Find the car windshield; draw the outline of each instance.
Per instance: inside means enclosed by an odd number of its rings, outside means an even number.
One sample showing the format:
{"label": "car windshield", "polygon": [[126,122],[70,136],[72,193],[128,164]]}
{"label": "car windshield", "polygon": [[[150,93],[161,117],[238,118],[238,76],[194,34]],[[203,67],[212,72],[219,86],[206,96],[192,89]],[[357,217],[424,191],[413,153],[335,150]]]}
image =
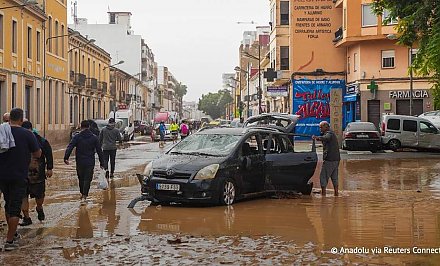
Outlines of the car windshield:
{"label": "car windshield", "polygon": [[172,149],[170,151],[171,154],[197,154],[215,156],[226,156],[230,154],[241,138],[241,136],[237,135],[215,134],[196,134],[188,137],[183,140]]}
{"label": "car windshield", "polygon": [[351,123],[353,124],[349,124],[349,126],[347,128],[348,131],[377,131],[377,130],[374,124],[370,123]]}
{"label": "car windshield", "polygon": [[122,120],[122,124],[123,128],[127,127],[128,125],[128,118],[119,118]]}

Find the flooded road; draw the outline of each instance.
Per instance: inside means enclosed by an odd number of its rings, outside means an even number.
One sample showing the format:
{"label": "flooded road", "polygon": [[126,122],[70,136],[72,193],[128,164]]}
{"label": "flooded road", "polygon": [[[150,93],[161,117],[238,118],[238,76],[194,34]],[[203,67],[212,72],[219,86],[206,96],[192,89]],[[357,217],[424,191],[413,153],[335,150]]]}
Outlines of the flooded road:
{"label": "flooded road", "polygon": [[[138,203],[134,210],[127,209],[128,202],[139,195],[139,184],[133,174],[142,170],[146,162],[160,155],[155,144],[139,144],[120,151],[117,176],[107,191],[97,190],[94,179],[92,201],[86,206],[80,207],[73,167],[57,164],[57,176],[50,180],[46,210],[47,221],[41,224],[37,222],[35,211],[31,215],[35,224],[18,230],[23,236],[20,249],[10,253],[1,252],[0,257],[1,264],[98,264],[175,265],[288,265],[317,264],[338,265],[353,264],[402,265],[439,265],[440,256],[425,252],[436,252],[440,246],[440,156],[433,154],[345,154],[340,167],[341,197],[322,197],[318,194],[279,199],[266,198],[236,203],[230,207],[193,208],[177,206],[148,206],[147,202]],[[319,167],[312,180],[315,184],[315,192],[319,191]],[[0,235],[4,235],[5,227],[1,227]],[[35,263],[36,255],[40,260]],[[419,248],[434,248],[429,250]]]}

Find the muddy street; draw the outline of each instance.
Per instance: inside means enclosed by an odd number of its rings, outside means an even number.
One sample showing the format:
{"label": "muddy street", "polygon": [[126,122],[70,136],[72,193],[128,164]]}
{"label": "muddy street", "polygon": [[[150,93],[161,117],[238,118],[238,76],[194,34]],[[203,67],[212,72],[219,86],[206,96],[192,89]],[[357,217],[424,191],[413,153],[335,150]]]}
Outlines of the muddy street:
{"label": "muddy street", "polygon": [[[148,202],[141,202],[133,209],[127,209],[128,202],[139,195],[140,186],[134,174],[141,172],[147,162],[161,155],[156,144],[138,142],[127,146],[118,152],[117,173],[108,190],[98,190],[94,179],[92,186],[91,202],[86,206],[80,206],[74,167],[62,164],[62,150],[56,152],[55,176],[48,180],[45,223],[38,223],[35,211],[30,212],[35,224],[18,230],[22,236],[20,249],[10,253],[2,252],[0,258],[1,265],[96,264],[179,265],[225,264],[236,265],[316,264],[343,265],[349,263],[389,265],[404,264],[425,264],[439,265],[440,256],[426,253],[414,248],[440,248],[440,155],[427,153],[352,153],[344,154],[340,169],[340,181],[341,195],[322,197],[318,194],[320,165],[312,179],[316,187],[311,196],[289,196],[283,195],[279,198],[265,198],[239,202],[229,207],[148,206]],[[7,228],[3,225],[0,229],[2,238]],[[342,248],[353,249],[358,248],[355,253]],[[0,217],[5,217],[2,209]]]}

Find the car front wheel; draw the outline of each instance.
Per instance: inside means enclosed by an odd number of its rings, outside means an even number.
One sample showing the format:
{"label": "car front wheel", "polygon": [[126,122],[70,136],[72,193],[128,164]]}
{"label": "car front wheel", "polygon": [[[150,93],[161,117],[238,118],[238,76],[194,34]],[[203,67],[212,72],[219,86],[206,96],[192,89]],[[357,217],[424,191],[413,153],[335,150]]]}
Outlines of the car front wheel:
{"label": "car front wheel", "polygon": [[393,139],[389,141],[388,144],[389,148],[393,151],[397,151],[401,146],[401,144],[399,140]]}
{"label": "car front wheel", "polygon": [[224,182],[220,192],[220,204],[223,205],[231,205],[235,202],[237,194],[237,191],[235,183],[232,179],[228,178],[224,181]]}

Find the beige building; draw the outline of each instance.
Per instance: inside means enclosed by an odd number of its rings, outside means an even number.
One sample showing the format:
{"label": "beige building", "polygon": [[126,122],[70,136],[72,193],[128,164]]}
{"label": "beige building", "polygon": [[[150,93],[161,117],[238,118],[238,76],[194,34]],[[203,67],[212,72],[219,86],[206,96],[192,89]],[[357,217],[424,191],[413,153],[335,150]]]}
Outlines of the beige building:
{"label": "beige building", "polygon": [[396,44],[396,33],[395,29],[396,21],[392,21],[386,26],[385,20],[388,13],[386,9],[383,16],[376,16],[371,9],[371,0],[340,0],[335,3],[335,7],[340,11],[342,22],[339,29],[335,35],[335,46],[345,50],[347,70],[347,97],[355,102],[344,102],[344,108],[354,110],[352,115],[354,120],[370,121],[378,125],[382,114],[387,113],[410,115],[410,95],[409,90],[412,83],[414,89],[413,98],[413,110],[412,115],[417,115],[433,109],[433,100],[430,90],[431,85],[427,78],[415,77],[411,83],[409,67],[417,52],[414,48],[402,46]]}
{"label": "beige building", "polygon": [[73,126],[78,126],[81,121],[87,119],[107,119],[110,111],[110,107],[111,91],[109,90],[110,78],[110,69],[109,67],[111,60],[110,54],[94,44],[94,40],[90,40],[80,34],[76,35],[72,29],[69,29],[70,36],[69,39],[69,85],[68,89],[69,99],[69,123]]}

